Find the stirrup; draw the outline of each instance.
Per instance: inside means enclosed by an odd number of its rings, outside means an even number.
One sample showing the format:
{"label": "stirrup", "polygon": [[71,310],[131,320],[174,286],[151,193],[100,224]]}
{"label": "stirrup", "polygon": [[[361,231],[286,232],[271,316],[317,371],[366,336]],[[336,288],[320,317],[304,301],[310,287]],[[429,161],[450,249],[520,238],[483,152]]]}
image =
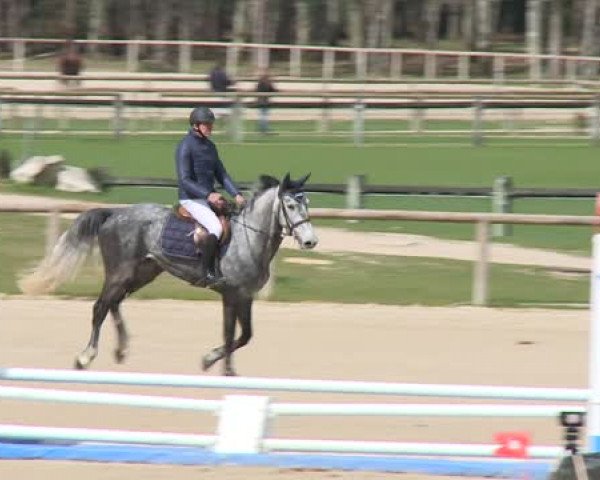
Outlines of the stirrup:
{"label": "stirrup", "polygon": [[206,287],[217,286],[223,285],[225,282],[225,280],[223,276],[219,274],[212,272],[207,272],[206,276],[204,278],[204,282]]}

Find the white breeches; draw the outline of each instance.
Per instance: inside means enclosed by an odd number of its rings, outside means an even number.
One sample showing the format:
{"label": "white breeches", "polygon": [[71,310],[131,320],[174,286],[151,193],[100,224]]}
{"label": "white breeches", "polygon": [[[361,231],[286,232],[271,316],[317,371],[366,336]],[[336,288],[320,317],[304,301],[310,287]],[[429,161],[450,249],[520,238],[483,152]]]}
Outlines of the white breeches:
{"label": "white breeches", "polygon": [[180,200],[180,204],[191,214],[193,218],[207,230],[210,234],[214,234],[219,240],[222,233],[222,226],[220,221],[216,215],[207,204],[205,200],[193,200],[186,199]]}

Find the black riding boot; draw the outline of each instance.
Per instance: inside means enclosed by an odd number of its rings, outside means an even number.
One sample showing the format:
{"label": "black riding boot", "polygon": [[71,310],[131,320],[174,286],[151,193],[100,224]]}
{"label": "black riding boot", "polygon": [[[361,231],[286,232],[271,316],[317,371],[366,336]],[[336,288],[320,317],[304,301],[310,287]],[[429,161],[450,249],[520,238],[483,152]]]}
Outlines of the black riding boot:
{"label": "black riding boot", "polygon": [[205,282],[207,287],[214,286],[223,282],[223,278],[221,273],[217,271],[216,264],[216,259],[218,247],[218,239],[214,234],[210,234],[205,238],[204,247],[202,255],[202,265],[205,272]]}

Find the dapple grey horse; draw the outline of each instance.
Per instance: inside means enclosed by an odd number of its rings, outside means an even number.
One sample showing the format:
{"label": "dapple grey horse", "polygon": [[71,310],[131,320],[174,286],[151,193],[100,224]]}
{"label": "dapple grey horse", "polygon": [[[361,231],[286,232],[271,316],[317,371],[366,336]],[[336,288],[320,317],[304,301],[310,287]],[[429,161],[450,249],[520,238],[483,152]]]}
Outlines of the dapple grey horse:
{"label": "dapple grey horse", "polygon": [[[124,298],[152,281],[164,270],[192,284],[200,283],[203,276],[200,259],[184,259],[164,255],[160,246],[161,233],[171,209],[152,204],[138,204],[123,208],[105,208],[93,209],[79,215],[68,230],[62,235],[51,253],[28,275],[20,280],[19,284],[24,293],[37,294],[50,291],[74,275],[97,239],[105,268],[105,278],[102,290],[93,308],[92,331],[88,346],[76,357],[75,368],[86,369],[97,355],[100,329],[109,310],[114,320],[118,336],[115,358],[117,362],[123,362],[128,352],[129,338],[119,307]],[[214,288],[222,295],[224,344],[212,350],[202,358],[202,366],[205,371],[224,357],[224,375],[235,375],[232,359],[233,352],[248,343],[252,335],[252,311],[253,297],[268,281],[270,263],[278,250],[284,235],[292,235],[302,249],[314,248],[318,241],[310,221],[307,200],[303,190],[308,175],[297,181],[292,181],[288,173],[281,182],[272,177],[262,176],[256,191],[244,209],[232,218],[232,238],[221,257],[220,266],[225,282]],[[235,339],[236,321],[241,326],[241,334]]]}

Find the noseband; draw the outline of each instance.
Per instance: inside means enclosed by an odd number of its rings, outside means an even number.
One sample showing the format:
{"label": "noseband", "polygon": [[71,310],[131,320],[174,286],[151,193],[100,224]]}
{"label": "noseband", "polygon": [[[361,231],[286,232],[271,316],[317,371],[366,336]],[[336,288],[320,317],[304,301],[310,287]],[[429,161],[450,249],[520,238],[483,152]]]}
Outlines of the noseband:
{"label": "noseband", "polygon": [[309,215],[305,218],[297,222],[293,223],[292,222],[284,205],[280,197],[280,208],[283,213],[284,218],[286,222],[287,231],[287,235],[292,236],[295,229],[302,224],[310,222],[310,217]]}
{"label": "noseband", "polygon": [[[284,228],[287,230],[287,235],[292,236],[295,229],[301,225],[310,222],[310,216],[307,217],[297,222],[293,223],[290,218],[288,213],[282,202],[282,198],[280,196],[279,201],[279,210],[282,211],[286,224]],[[236,218],[232,216],[231,221],[235,223],[239,223],[241,225],[245,228],[258,233],[262,234],[269,235],[269,232],[257,228],[248,224],[244,221],[240,221]],[[242,215],[244,215],[246,211],[242,210]]]}

